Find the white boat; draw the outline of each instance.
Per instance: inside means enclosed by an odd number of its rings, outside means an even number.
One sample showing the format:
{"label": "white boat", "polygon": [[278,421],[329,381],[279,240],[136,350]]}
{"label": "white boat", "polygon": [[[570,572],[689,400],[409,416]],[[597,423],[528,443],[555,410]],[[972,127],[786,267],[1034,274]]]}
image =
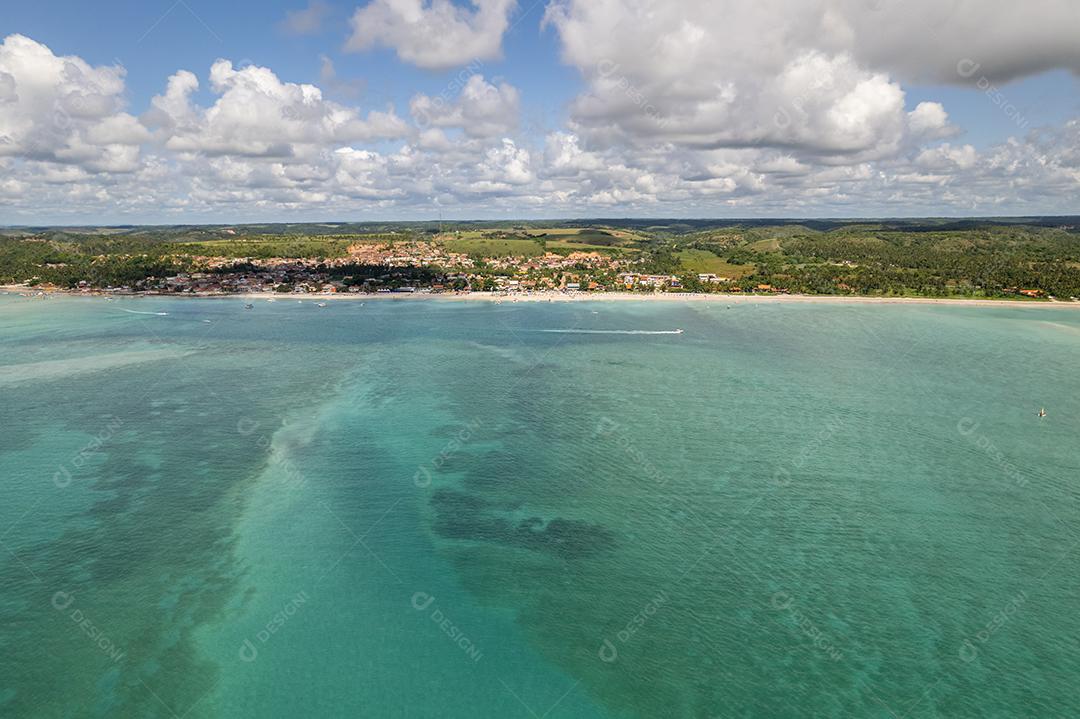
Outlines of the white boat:
{"label": "white boat", "polygon": [[318,308],[319,307],[324,308],[328,305],[324,302],[321,302],[317,303]]}

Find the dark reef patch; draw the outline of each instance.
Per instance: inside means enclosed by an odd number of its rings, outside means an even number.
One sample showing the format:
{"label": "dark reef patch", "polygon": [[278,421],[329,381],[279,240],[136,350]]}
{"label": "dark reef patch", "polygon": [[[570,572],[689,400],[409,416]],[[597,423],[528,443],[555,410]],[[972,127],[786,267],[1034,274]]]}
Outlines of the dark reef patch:
{"label": "dark reef patch", "polygon": [[579,559],[609,551],[615,547],[615,534],[604,527],[581,520],[558,518],[547,520],[534,516],[515,522],[500,513],[516,508],[508,505],[498,505],[476,495],[445,489],[436,492],[431,500],[436,511],[435,530],[442,538],[491,542],[548,554],[565,559]]}

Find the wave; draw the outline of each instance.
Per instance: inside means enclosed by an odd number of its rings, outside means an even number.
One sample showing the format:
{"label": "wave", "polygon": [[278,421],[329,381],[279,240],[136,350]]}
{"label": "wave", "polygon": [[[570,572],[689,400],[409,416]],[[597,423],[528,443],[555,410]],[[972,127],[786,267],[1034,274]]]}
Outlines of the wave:
{"label": "wave", "polygon": [[683,334],[683,330],[679,329],[673,330],[611,330],[589,329],[542,329],[540,330],[530,330],[535,332],[563,334],[600,334],[631,335],[678,335]]}
{"label": "wave", "polygon": [[146,312],[121,308],[120,307],[121,311],[133,314],[145,315],[162,316],[168,316],[169,313],[165,312]]}

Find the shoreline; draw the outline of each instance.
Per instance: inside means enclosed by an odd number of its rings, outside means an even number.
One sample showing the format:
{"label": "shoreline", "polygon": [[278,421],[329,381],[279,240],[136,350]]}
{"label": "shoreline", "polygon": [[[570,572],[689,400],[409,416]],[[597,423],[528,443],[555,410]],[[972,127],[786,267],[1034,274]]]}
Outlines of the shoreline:
{"label": "shoreline", "polygon": [[867,305],[886,304],[938,305],[963,307],[1054,308],[1080,309],[1080,302],[997,299],[910,297],[885,297],[830,295],[766,294],[730,294],[589,292],[572,294],[557,292],[522,294],[502,294],[478,292],[458,293],[392,293],[370,294],[357,293],[317,294],[302,294],[262,292],[223,294],[122,294],[99,292],[75,292],[60,290],[41,290],[19,286],[0,286],[0,292],[19,295],[41,292],[45,296],[129,299],[155,298],[178,299],[221,299],[327,301],[405,300],[478,301],[514,303],[639,301],[686,302],[723,302],[728,304],[771,303],[819,303]]}

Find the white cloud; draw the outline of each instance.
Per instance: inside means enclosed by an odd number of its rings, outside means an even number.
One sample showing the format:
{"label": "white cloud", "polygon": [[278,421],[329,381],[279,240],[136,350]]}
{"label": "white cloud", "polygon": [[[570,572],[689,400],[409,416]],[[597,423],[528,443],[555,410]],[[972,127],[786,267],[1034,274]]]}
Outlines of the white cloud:
{"label": "white cloud", "polygon": [[974,147],[969,144],[958,147],[947,144],[938,147],[922,151],[916,158],[914,164],[918,167],[926,170],[937,171],[969,170],[975,167],[978,160],[978,154]]}
{"label": "white cloud", "polygon": [[94,67],[75,56],[56,56],[48,47],[22,35],[10,35],[0,45],[0,155],[80,165],[98,172],[130,172],[137,166],[140,151],[138,146],[150,138],[131,116],[123,112],[124,70],[119,67]]}
{"label": "white cloud", "polygon": [[343,97],[355,99],[361,94],[365,84],[359,80],[346,80],[339,77],[333,60],[325,55],[320,55],[320,75],[319,79],[321,86],[335,94]]}
{"label": "white cloud", "polygon": [[[405,117],[391,107],[373,112],[334,100],[351,93],[325,57],[318,85],[286,82],[269,68],[216,62],[203,82],[213,97],[203,101],[198,76],[180,69],[137,118],[125,110],[123,68],[91,66],[78,57],[58,57],[48,48],[19,35],[0,43],[0,201],[5,217],[31,223],[81,212],[87,217],[161,221],[178,212],[191,219],[293,219],[430,216],[436,207],[472,216],[629,214],[646,215],[903,215],[947,212],[1048,214],[1074,212],[1080,191],[1080,119],[990,145],[960,144],[944,105],[929,101],[910,107],[901,83],[910,71],[872,58],[849,37],[841,0],[694,3],[682,7],[654,0],[568,0],[549,9],[567,61],[580,68],[586,86],[570,107],[569,123],[539,132],[522,127],[522,93],[511,84],[462,69],[440,95],[415,94]],[[437,3],[378,0],[367,7],[395,8],[419,24],[395,37],[428,33],[441,10]],[[481,25],[476,11],[462,11],[470,33]],[[458,32],[451,22],[439,35]]]}
{"label": "white cloud", "polygon": [[515,0],[471,0],[471,10],[447,0],[372,0],[369,4],[358,9],[351,20],[352,33],[346,45],[348,51],[363,51],[382,46],[394,49],[401,60],[426,69],[447,69],[465,65],[474,60],[497,59],[501,54],[502,37],[509,25],[509,16],[515,5]]}
{"label": "white cloud", "polygon": [[416,95],[410,102],[410,111],[417,125],[422,128],[461,128],[470,137],[489,137],[505,135],[513,131],[518,125],[520,113],[520,103],[518,90],[505,82],[496,86],[487,82],[482,75],[471,75],[455,101],[449,102],[441,96]]}
{"label": "white cloud", "polygon": [[[909,81],[963,83],[983,76],[994,82],[1002,82],[1055,68],[1066,68],[1080,73],[1080,5],[1072,0],[1028,0],[1018,3],[1007,0],[902,0],[814,0],[822,11],[820,43],[828,47],[849,49],[863,63]],[[961,59],[980,64],[976,78],[964,77],[956,70]]]}
{"label": "white cloud", "polygon": [[478,168],[479,182],[498,186],[515,185],[523,185],[533,181],[534,177],[531,167],[531,155],[526,149],[517,147],[514,141],[508,138],[503,138],[501,146],[489,148],[485,153],[483,160]]}
{"label": "white cloud", "polygon": [[191,96],[198,88],[198,80],[190,72],[182,71],[170,78],[166,91],[152,100],[153,110],[145,116],[148,123],[162,128],[167,149],[179,152],[199,152],[211,155],[286,157],[309,154],[319,146],[405,136],[409,128],[391,109],[385,112],[372,111],[364,119],[357,110],[324,99],[321,90],[313,85],[282,82],[269,68],[248,66],[238,70],[228,60],[218,60],[210,70],[210,87],[219,97],[210,108],[199,108],[192,103]]}
{"label": "white cloud", "polygon": [[[1037,0],[1021,5],[1003,0],[903,0],[757,0],[752,3],[732,0],[552,0],[544,20],[558,31],[564,60],[580,71],[588,86],[572,106],[575,128],[591,142],[672,142],[685,147],[780,147],[827,162],[860,162],[904,152],[911,143],[939,139],[954,133],[942,106],[929,103],[907,114],[901,82],[929,80],[951,83],[996,82],[1056,67],[1080,72],[1080,5],[1070,0]],[[961,73],[957,65],[969,58]]]}

